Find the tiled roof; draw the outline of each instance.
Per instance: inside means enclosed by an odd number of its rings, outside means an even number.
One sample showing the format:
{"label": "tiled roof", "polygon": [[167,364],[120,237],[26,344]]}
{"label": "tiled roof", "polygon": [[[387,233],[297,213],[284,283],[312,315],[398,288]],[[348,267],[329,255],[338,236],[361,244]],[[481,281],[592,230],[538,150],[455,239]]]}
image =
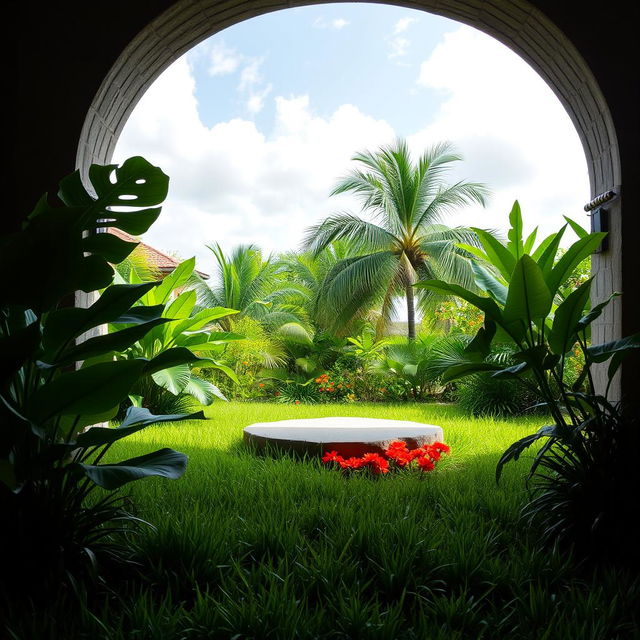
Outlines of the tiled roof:
{"label": "tiled roof", "polygon": [[[174,270],[180,263],[178,260],[139,240],[140,239],[114,227],[109,227],[108,232],[126,241],[139,243],[134,251],[143,253],[146,261],[151,268],[165,275]],[[196,270],[197,274],[204,279],[209,279],[209,275],[203,272]]]}

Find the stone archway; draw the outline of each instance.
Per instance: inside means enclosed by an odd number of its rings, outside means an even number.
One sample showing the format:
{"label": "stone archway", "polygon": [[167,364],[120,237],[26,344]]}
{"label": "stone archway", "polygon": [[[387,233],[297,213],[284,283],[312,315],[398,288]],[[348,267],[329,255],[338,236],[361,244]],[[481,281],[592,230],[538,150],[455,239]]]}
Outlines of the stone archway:
{"label": "stone archway", "polygon": [[[415,0],[411,2],[392,2],[388,3],[437,14],[472,26],[492,36],[515,52],[532,66],[556,94],[572,120],[582,142],[588,166],[592,198],[609,190],[620,194],[622,172],[617,138],[611,113],[594,75],[574,45],[552,21],[526,0]],[[142,30],[123,51],[103,81],[86,116],[77,153],[77,167],[84,172],[92,162],[106,163],[110,160],[119,135],[129,115],[143,94],[165,68],[190,49],[208,37],[236,23],[268,12],[318,3],[313,0],[242,0],[199,0],[179,0]],[[619,197],[609,204],[610,233],[608,250],[594,256],[594,302],[601,301],[622,286],[622,254],[621,201]],[[593,341],[602,342],[620,337],[622,333],[621,301],[610,305],[594,326]]]}

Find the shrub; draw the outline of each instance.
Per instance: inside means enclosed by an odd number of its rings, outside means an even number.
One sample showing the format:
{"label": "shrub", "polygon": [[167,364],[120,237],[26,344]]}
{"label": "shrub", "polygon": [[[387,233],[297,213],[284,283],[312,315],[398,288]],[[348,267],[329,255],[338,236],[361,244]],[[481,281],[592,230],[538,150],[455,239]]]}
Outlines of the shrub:
{"label": "shrub", "polygon": [[501,417],[520,415],[536,403],[536,398],[527,387],[517,380],[494,378],[487,374],[478,374],[458,383],[453,394],[455,401],[462,410],[476,417],[488,416]]}
{"label": "shrub", "polygon": [[289,404],[314,404],[321,401],[320,391],[311,383],[299,383],[294,381],[290,381],[282,384],[279,388],[279,395],[277,398],[279,402]]}

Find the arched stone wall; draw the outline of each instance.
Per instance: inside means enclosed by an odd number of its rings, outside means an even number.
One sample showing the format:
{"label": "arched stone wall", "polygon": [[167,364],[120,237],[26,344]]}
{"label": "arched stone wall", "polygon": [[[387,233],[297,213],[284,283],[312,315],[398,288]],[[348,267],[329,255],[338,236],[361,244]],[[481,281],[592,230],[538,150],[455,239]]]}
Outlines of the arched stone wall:
{"label": "arched stone wall", "polygon": [[[622,178],[619,149],[613,120],[605,99],[592,72],[576,48],[560,29],[537,8],[525,0],[416,0],[412,2],[389,2],[395,4],[444,16],[472,26],[492,36],[513,50],[530,64],[555,92],[571,118],[582,141],[589,170],[592,197],[612,189],[620,194]],[[166,67],[198,43],[217,32],[239,22],[268,12],[317,3],[312,0],[179,0],[142,30],[123,51],[103,81],[86,116],[77,153],[77,167],[85,171],[92,162],[109,162],[120,133],[130,113],[146,90]],[[593,266],[595,276],[594,303],[603,300],[612,292],[620,290],[622,283],[622,249],[621,202],[619,197],[610,206],[610,239],[608,251],[594,255]],[[609,306],[594,328],[594,341],[612,340],[622,334],[622,302],[618,300]]]}

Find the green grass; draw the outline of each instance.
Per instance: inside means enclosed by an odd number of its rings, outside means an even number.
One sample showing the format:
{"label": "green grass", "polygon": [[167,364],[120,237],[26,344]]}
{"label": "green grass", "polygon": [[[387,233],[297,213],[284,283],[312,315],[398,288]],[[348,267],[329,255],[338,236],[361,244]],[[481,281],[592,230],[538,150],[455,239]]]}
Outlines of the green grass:
{"label": "green grass", "polygon": [[[155,524],[156,531],[146,530],[133,541],[146,578],[123,584],[119,596],[91,604],[80,619],[70,620],[58,615],[58,623],[41,628],[35,620],[22,627],[38,638],[271,638],[489,639],[516,638],[610,639],[637,637],[638,579],[619,569],[581,566],[568,554],[538,547],[535,532],[519,520],[519,509],[526,496],[523,482],[529,459],[508,466],[499,487],[494,482],[495,462],[509,443],[540,426],[540,417],[514,420],[469,419],[452,407],[432,404],[300,406],[253,403],[218,403],[206,411],[211,420],[148,428],[114,447],[110,459],[118,460],[167,446],[186,452],[190,459],[187,473],[178,481],[151,479],[129,485],[139,516]],[[281,456],[255,456],[242,444],[242,428],[253,422],[332,415],[353,415],[421,421],[441,425],[453,453],[431,474],[408,473],[374,479],[362,476],[347,478],[324,467],[317,459],[303,461]]]}

